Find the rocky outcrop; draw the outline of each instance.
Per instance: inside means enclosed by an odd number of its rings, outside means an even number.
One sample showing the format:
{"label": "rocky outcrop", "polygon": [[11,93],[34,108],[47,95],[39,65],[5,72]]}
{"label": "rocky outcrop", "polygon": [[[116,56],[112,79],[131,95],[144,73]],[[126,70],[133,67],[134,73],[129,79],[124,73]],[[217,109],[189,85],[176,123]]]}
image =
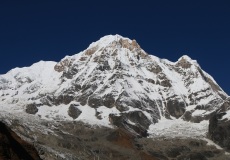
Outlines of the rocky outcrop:
{"label": "rocky outcrop", "polygon": [[229,117],[224,117],[230,109],[230,101],[229,97],[228,97],[217,110],[217,111],[212,114],[212,116],[209,121],[209,125],[208,134],[209,138],[222,147],[230,151],[230,121]]}
{"label": "rocky outcrop", "polygon": [[213,146],[209,146],[206,141],[202,140],[189,138],[185,139],[177,139],[179,138],[173,139],[169,139],[165,138],[161,139],[156,139],[152,142],[147,139],[142,138],[142,139],[137,140],[138,144],[141,145],[143,150],[148,150],[149,154],[155,157],[159,160],[225,160],[229,159],[229,156],[224,154],[226,153],[222,150],[219,150]]}
{"label": "rocky outcrop", "polygon": [[41,160],[41,159],[38,154],[38,153],[32,144],[29,143],[23,140],[18,136],[9,128],[2,122],[0,122],[0,159],[3,160]]}
{"label": "rocky outcrop", "polygon": [[229,155],[225,155],[225,151],[217,149],[215,146],[207,145],[206,141],[198,139],[186,138],[175,138],[171,139],[163,138],[147,138],[138,136],[126,128],[117,127],[113,128],[99,127],[90,125],[75,121],[52,121],[42,120],[44,121],[34,119],[33,121],[20,121],[16,118],[10,126],[21,135],[22,135],[28,139],[34,140],[35,136],[36,138],[35,144],[42,159],[78,159],[84,160],[93,159],[128,160],[126,159],[135,160],[167,160],[178,159],[182,160],[186,159],[197,160],[210,160],[225,160],[229,159]]}
{"label": "rocky outcrop", "polygon": [[142,112],[138,111],[132,111],[134,112],[124,113],[120,115],[122,116],[113,115],[115,114],[110,114],[109,117],[111,123],[119,128],[121,128],[127,130],[129,133],[139,137],[144,137],[148,136],[147,130],[151,122]]}
{"label": "rocky outcrop", "polygon": [[183,57],[177,62],[176,66],[181,67],[187,69],[191,67],[193,65],[185,58],[187,57]]}
{"label": "rocky outcrop", "polygon": [[131,51],[134,49],[139,49],[140,47],[138,43],[137,44],[136,40],[132,40],[131,44],[128,39],[122,39],[122,37],[119,41],[119,42],[123,48],[126,48],[130,50]]}
{"label": "rocky outcrop", "polygon": [[230,148],[230,121],[229,119],[225,119],[221,118],[227,113],[223,112],[218,112],[214,114],[209,121],[209,132],[208,130],[209,138],[211,139],[216,143],[222,147],[228,150],[229,152]]}
{"label": "rocky outcrop", "polygon": [[72,104],[69,106],[68,115],[74,119],[78,118],[82,112],[81,110],[76,107],[80,105],[74,104]]}
{"label": "rocky outcrop", "polygon": [[31,114],[36,114],[38,111],[37,105],[34,103],[32,104],[28,104],[26,107],[26,111],[25,109],[26,113]]}
{"label": "rocky outcrop", "polygon": [[178,100],[169,99],[167,103],[167,107],[168,113],[172,116],[177,118],[181,117],[184,113],[186,109],[185,110],[186,105],[185,102]]}
{"label": "rocky outcrop", "polygon": [[98,46],[94,46],[96,47],[93,47],[85,51],[85,55],[89,56],[95,53],[98,48]]}
{"label": "rocky outcrop", "polygon": [[58,63],[54,66],[54,70],[58,72],[60,72],[64,71],[65,67],[69,66],[70,64],[70,60],[68,59],[64,59],[64,60]]}

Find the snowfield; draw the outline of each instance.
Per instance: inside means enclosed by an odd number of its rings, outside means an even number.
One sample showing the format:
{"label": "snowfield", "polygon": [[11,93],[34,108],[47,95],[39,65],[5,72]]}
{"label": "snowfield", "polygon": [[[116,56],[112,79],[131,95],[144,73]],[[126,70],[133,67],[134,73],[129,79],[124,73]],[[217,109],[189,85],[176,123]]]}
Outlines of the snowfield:
{"label": "snowfield", "polygon": [[150,125],[148,132],[150,134],[149,137],[154,138],[196,138],[205,138],[208,131],[208,126],[209,122],[207,121],[203,121],[199,123],[193,123],[185,121],[181,119],[167,120],[169,119],[163,119],[158,122],[158,123]]}

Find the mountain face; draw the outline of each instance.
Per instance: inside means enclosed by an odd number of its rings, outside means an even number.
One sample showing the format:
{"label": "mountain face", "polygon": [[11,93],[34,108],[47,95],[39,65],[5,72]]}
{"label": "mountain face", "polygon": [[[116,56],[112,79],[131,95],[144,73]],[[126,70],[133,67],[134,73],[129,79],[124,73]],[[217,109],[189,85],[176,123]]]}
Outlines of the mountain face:
{"label": "mountain face", "polygon": [[228,151],[230,151],[230,100],[228,97],[219,109],[213,115],[210,119],[209,122],[209,129],[208,134],[209,138],[213,140],[216,143]]}
{"label": "mountain face", "polygon": [[[177,122],[180,120],[187,122],[201,123],[210,119],[225,102],[228,96],[208,73],[202,70],[198,63],[187,56],[183,56],[176,62],[171,62],[146,53],[135,40],[131,40],[118,35],[110,35],[102,38],[96,42],[92,43],[87,49],[73,56],[67,56],[59,62],[47,62],[41,61],[29,67],[21,68],[16,68],[3,75],[0,76],[0,106],[2,111],[7,114],[11,113],[19,115],[33,117],[39,121],[52,121],[56,123],[61,121],[76,122],[82,122],[94,126],[116,128],[127,130],[135,136],[142,137],[146,137],[151,133],[149,129],[156,124],[164,121]],[[11,125],[12,121],[7,123]]]}
{"label": "mountain face", "polygon": [[[131,121],[130,124],[138,124],[140,119],[145,119],[143,126],[147,129],[150,124],[158,122],[159,119],[165,118],[170,119],[182,117],[187,120],[198,121],[195,117],[201,113],[204,117],[212,112],[218,104],[221,104],[227,96],[224,92],[213,79],[213,78],[201,69],[197,62],[186,56],[181,57],[176,63],[147,54],[136,41],[116,35],[114,36],[105,36],[98,41],[92,44],[84,51],[72,56],[67,56],[58,63],[52,62],[39,62],[29,67],[13,69],[6,74],[0,76],[0,93],[1,97],[0,101],[2,106],[8,106],[3,109],[15,110],[35,114],[41,118],[62,119],[73,119],[86,121],[92,123],[108,126],[119,116],[126,118]],[[199,113],[195,112],[199,109]]]}

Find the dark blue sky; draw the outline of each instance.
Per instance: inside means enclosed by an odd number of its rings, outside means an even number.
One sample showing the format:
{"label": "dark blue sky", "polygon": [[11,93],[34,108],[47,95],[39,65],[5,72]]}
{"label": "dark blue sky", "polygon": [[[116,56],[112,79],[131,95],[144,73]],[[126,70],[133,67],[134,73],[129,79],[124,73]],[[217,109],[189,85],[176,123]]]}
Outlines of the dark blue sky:
{"label": "dark blue sky", "polygon": [[0,0],[0,51],[1,55],[0,70],[0,74],[6,73],[9,70],[16,67],[28,66],[40,60],[49,60],[58,61],[66,55],[72,55],[84,49],[92,42],[97,40],[104,35],[113,34],[117,34],[137,40],[137,41],[145,51],[159,57],[175,61],[184,54],[188,55],[192,58],[197,60],[203,69],[212,75],[215,79],[226,92],[230,94],[230,67],[229,63],[230,51],[230,0],[218,0],[214,1],[206,0],[185,0],[181,1],[175,0],[151,0],[133,1],[125,0],[108,1],[58,0]]}

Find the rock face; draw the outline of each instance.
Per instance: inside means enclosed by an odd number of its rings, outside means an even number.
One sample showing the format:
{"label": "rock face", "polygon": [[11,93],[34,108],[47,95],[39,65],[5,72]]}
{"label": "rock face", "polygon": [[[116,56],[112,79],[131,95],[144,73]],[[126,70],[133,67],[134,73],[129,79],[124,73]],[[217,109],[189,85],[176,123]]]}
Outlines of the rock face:
{"label": "rock face", "polygon": [[79,105],[71,104],[68,111],[68,115],[74,119],[78,118],[79,116],[79,115],[83,112],[76,107]]}
{"label": "rock face", "polygon": [[38,108],[37,108],[36,104],[28,104],[26,107],[26,112],[30,114],[36,114],[38,112]]}
{"label": "rock face", "polygon": [[143,150],[148,150],[150,155],[154,156],[155,157],[159,160],[188,160],[225,160],[229,159],[229,156],[224,155],[223,152],[225,152],[217,149],[213,146],[209,146],[206,144],[208,143],[203,140],[194,139],[190,138],[184,139],[177,139],[179,138],[173,139],[169,139],[165,138],[163,139],[157,139],[152,142],[148,142],[148,139],[141,139],[137,141],[141,144],[146,144],[144,145],[143,146]]}
{"label": "rock face", "polygon": [[20,160],[24,159],[29,160],[41,160],[38,154],[38,153],[34,147],[34,146],[23,140],[19,137],[4,124],[5,123],[0,122],[0,159],[3,160]]}
{"label": "rock face", "polygon": [[186,110],[185,108],[186,106],[185,102],[181,101],[181,102],[177,100],[171,100],[169,99],[167,103],[167,109],[170,115],[172,115],[174,117],[178,118],[182,116]]}
{"label": "rock face", "polygon": [[230,121],[226,120],[227,119],[223,120],[222,121],[222,117],[227,113],[216,113],[210,120],[209,129],[209,133],[210,137],[213,141],[217,143],[221,146],[225,148],[230,149],[230,137],[229,139],[230,131],[229,129],[230,125]]}
{"label": "rock face", "polygon": [[209,122],[209,138],[213,140],[216,143],[227,150],[230,151],[230,121],[229,117],[230,113],[229,107],[230,109],[229,100],[226,100],[218,111],[216,111],[210,119]]}
{"label": "rock face", "polygon": [[148,135],[147,130],[151,122],[142,112],[138,111],[134,111],[134,112],[125,113],[120,116],[115,116],[114,114],[110,114],[109,118],[111,123],[118,127],[129,131],[136,136],[145,137],[149,136]]}
{"label": "rock face", "polygon": [[93,159],[128,160],[126,159],[135,160],[157,160],[186,159],[197,160],[201,159],[220,160],[224,160],[230,158],[225,154],[225,151],[217,149],[213,146],[207,145],[206,141],[200,139],[186,138],[177,138],[169,139],[165,137],[163,138],[150,138],[140,137],[130,133],[127,129],[121,128],[112,128],[93,126],[81,122],[73,121],[60,121],[40,120],[39,118],[29,119],[34,117],[30,114],[29,117],[24,117],[9,115],[5,115],[4,119],[9,119],[9,117],[14,117],[14,119],[10,119],[9,126],[13,129],[21,136],[33,141],[42,159],[47,160],[60,160],[64,159],[73,160],[77,159],[86,160]]}

